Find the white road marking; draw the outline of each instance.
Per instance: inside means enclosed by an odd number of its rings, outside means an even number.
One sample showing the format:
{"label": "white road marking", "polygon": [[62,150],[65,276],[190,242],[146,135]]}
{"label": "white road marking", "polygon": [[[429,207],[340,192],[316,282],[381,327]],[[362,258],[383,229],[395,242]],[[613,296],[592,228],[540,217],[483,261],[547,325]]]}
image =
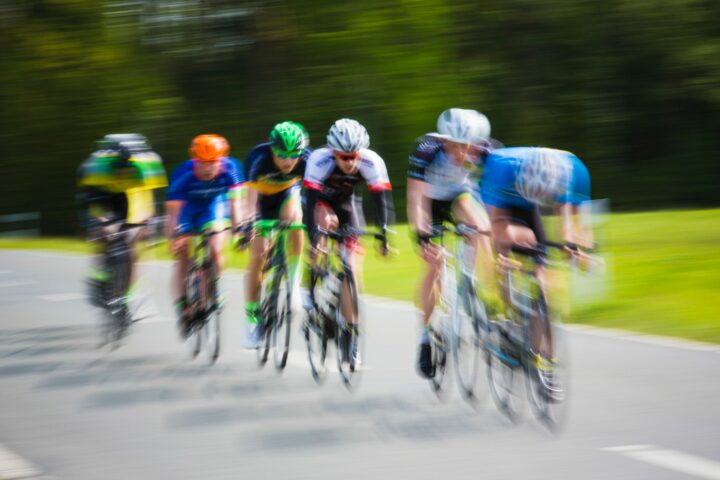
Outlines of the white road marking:
{"label": "white road marking", "polygon": [[0,479],[6,480],[25,479],[35,478],[43,473],[31,463],[7,448],[0,444]]}
{"label": "white road marking", "polygon": [[711,460],[677,451],[656,447],[652,445],[630,445],[626,446],[610,447],[602,449],[603,450],[618,453],[625,456],[657,466],[696,477],[711,480],[720,480],[720,462]]}
{"label": "white road marking", "polygon": [[21,286],[33,285],[38,283],[37,281],[31,280],[12,280],[8,281],[0,282],[0,288],[5,288]]}
{"label": "white road marking", "polygon": [[42,295],[38,296],[39,299],[47,301],[57,302],[86,299],[86,295],[79,293],[62,293],[60,294],[54,294]]}

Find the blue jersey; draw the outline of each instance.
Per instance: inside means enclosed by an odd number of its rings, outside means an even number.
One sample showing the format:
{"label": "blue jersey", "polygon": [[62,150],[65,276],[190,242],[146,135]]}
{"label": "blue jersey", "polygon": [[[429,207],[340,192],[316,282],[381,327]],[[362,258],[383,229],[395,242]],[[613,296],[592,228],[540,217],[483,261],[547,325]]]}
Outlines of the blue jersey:
{"label": "blue jersey", "polygon": [[179,200],[201,204],[209,205],[218,197],[224,198],[227,193],[238,188],[245,180],[242,170],[231,157],[222,160],[220,172],[215,178],[209,181],[203,181],[197,178],[193,170],[194,160],[189,160],[180,165],[171,176],[170,186],[166,196],[167,200]]}
{"label": "blue jersey", "polygon": [[556,203],[570,203],[577,205],[590,199],[590,179],[588,170],[582,162],[572,153],[560,150],[537,147],[514,147],[494,150],[487,156],[480,183],[481,196],[485,204],[501,208],[512,208],[532,209],[537,205]]}

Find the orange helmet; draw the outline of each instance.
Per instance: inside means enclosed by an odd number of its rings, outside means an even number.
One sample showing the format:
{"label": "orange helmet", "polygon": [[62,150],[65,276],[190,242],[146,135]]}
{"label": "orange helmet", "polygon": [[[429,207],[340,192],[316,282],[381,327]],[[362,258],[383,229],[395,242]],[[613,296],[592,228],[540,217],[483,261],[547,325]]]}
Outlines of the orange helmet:
{"label": "orange helmet", "polygon": [[212,134],[203,134],[195,137],[191,144],[189,152],[191,158],[203,162],[214,162],[228,156],[230,147],[226,139],[220,135]]}

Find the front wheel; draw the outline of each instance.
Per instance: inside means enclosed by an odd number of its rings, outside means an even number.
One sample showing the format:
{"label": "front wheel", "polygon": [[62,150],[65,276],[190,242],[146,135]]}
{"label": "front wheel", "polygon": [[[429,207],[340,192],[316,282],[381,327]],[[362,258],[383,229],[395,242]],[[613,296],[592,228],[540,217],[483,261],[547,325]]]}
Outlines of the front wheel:
{"label": "front wheel", "polygon": [[490,392],[499,410],[514,423],[522,417],[524,400],[521,390],[523,386],[520,352],[521,347],[514,344],[507,335],[506,326],[493,321],[490,326],[486,349],[487,374]]}
{"label": "front wheel", "polygon": [[471,279],[465,276],[462,280],[460,291],[456,297],[456,303],[452,320],[452,332],[453,336],[452,349],[458,386],[463,397],[471,403],[477,403],[481,398],[478,394],[477,382],[482,364],[481,360],[483,345],[483,331],[481,325],[486,324],[487,320],[485,309],[483,303],[477,299]]}
{"label": "front wheel", "polygon": [[[208,308],[206,320],[202,332],[208,350],[209,362],[213,365],[217,360],[220,353],[221,323],[221,315],[222,307],[219,300],[219,295],[217,291],[217,287],[218,283],[216,279],[211,281],[208,298],[208,302],[211,306]],[[214,271],[210,271],[211,275],[209,278],[214,278]]]}
{"label": "front wheel", "polygon": [[338,369],[344,384],[348,389],[352,389],[356,382],[355,378],[359,372],[360,363],[363,351],[362,336],[359,326],[360,322],[359,315],[357,289],[352,271],[347,267],[342,274],[340,282],[340,287],[336,309],[336,320],[338,331],[336,337],[336,346]]}
{"label": "front wheel", "polygon": [[286,367],[289,350],[291,333],[291,311],[290,307],[291,289],[286,273],[282,271],[277,274],[276,294],[275,317],[274,327],[271,333],[274,360],[277,371],[281,371]]}
{"label": "front wheel", "polygon": [[527,386],[528,398],[536,417],[551,431],[557,431],[563,426],[567,416],[567,399],[569,384],[569,354],[563,330],[550,322],[545,302],[541,299],[534,304],[534,308],[540,319],[540,325],[546,329],[546,341],[550,343],[552,355],[547,356],[551,358],[529,359],[527,371]]}

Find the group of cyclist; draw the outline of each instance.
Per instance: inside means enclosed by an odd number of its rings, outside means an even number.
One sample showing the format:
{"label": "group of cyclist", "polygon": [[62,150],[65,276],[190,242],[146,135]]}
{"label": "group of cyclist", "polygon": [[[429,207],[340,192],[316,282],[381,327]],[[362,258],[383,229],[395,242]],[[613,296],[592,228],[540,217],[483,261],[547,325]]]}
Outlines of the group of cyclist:
{"label": "group of cyclist", "polygon": [[[245,281],[246,347],[257,348],[263,321],[258,304],[268,239],[254,233],[255,220],[277,220],[306,226],[311,263],[317,255],[322,231],[362,227],[364,220],[355,185],[366,182],[374,204],[375,220],[383,236],[381,254],[388,254],[387,233],[392,211],[391,185],[384,160],[370,148],[369,132],[355,120],[344,118],[333,123],[328,132],[325,145],[312,151],[306,129],[298,123],[287,121],[274,125],[267,141],[254,147],[242,162],[230,156],[230,146],[224,137],[209,133],[195,137],[190,146],[190,158],[172,173],[166,196],[166,236],[176,260],[173,275],[173,290],[181,335],[190,333],[183,277],[188,265],[188,240],[190,236],[209,229],[215,233],[209,242],[217,273],[222,271],[226,231],[231,230],[235,246],[249,246],[250,260]],[[434,242],[436,226],[446,221],[468,226],[465,241],[474,253],[465,259],[474,271],[479,264],[486,285],[495,285],[495,257],[507,255],[511,246],[541,247],[546,237],[540,217],[540,207],[554,205],[561,217],[562,236],[568,255],[582,257],[582,247],[591,247],[593,238],[583,211],[590,198],[590,174],[580,160],[570,152],[540,147],[506,147],[490,137],[491,127],[486,116],[475,110],[452,108],[442,112],[437,121],[437,131],[421,136],[410,156],[407,184],[408,220],[427,269],[418,289],[422,323],[419,339],[417,367],[421,376],[432,377],[429,325],[440,291],[441,248]],[[152,215],[152,201],[141,216],[134,214],[129,190],[125,202],[116,199],[120,186],[109,194],[98,195],[99,185],[90,181],[92,167],[101,159],[118,166],[118,171],[137,168],[130,176],[143,179],[141,165],[152,157],[154,180],[137,187],[147,201],[147,193],[167,185],[157,156],[152,153],[144,138],[137,135],[109,135],[81,169],[82,201],[89,208],[98,203],[117,220],[129,224],[141,223]],[[287,270],[291,288],[290,311],[299,312],[303,309],[301,289],[305,232],[299,229],[288,231]],[[352,269],[357,268],[354,253],[360,249],[355,238],[344,244]],[[488,300],[500,302],[507,298],[500,285],[498,298]],[[91,285],[99,285],[103,275],[95,273]],[[551,355],[538,346],[538,355]]]}

